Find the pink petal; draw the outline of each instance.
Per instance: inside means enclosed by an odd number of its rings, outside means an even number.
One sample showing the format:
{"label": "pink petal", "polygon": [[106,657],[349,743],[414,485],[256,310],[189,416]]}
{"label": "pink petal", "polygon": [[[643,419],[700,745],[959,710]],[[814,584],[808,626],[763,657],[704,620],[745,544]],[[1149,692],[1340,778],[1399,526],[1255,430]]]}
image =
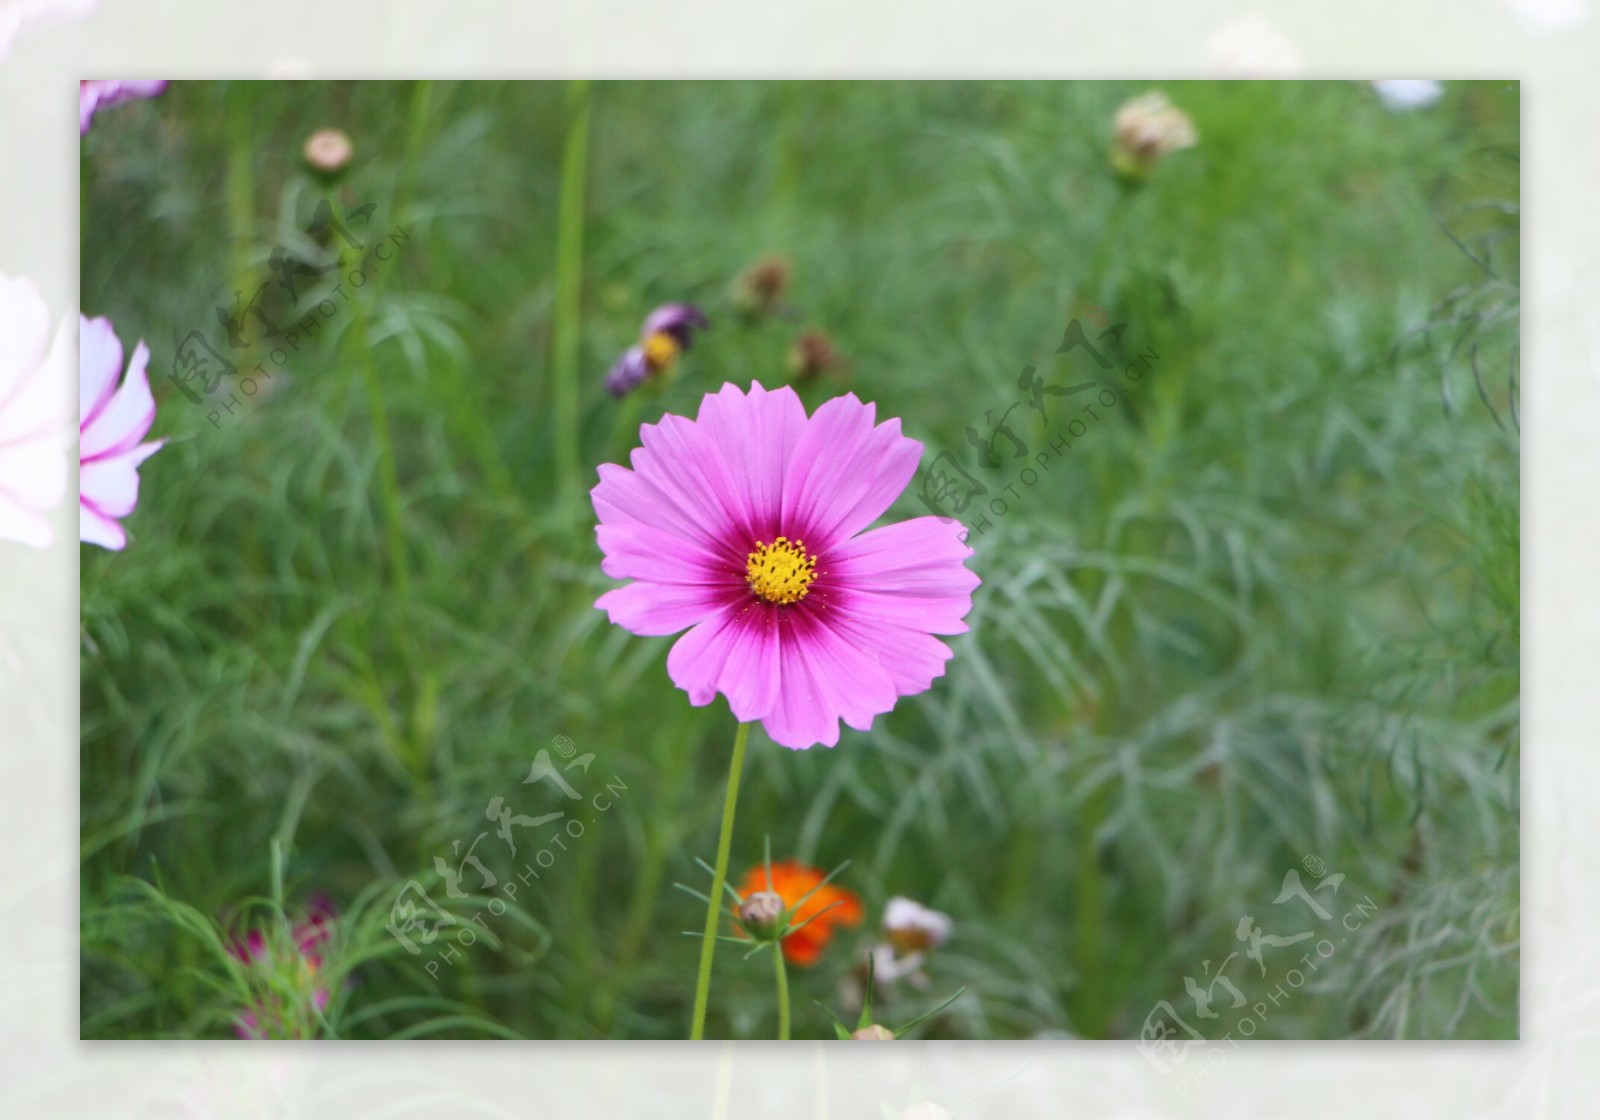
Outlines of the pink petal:
{"label": "pink petal", "polygon": [[808,424],[805,409],[797,394],[787,386],[771,392],[754,382],[747,397],[731,384],[725,384],[718,393],[705,395],[696,421],[713,447],[719,449],[728,469],[733,503],[742,516],[734,518],[752,537],[746,548],[785,532],[781,519],[786,468]]}
{"label": "pink petal", "polygon": [[636,449],[632,455],[633,471],[610,463],[599,465],[600,483],[591,490],[591,497],[601,526],[641,527],[668,533],[725,564],[737,558],[729,544],[730,533],[696,492],[693,478],[683,477],[687,468],[675,468],[670,457],[663,463],[646,449]]}
{"label": "pink petal", "polygon": [[856,730],[870,730],[874,717],[892,710],[898,695],[890,672],[876,657],[844,640],[829,623],[795,612],[787,615],[780,670],[782,686],[772,710],[763,718],[763,727],[775,742],[792,749],[806,749],[817,743],[831,748],[838,743],[840,718]]}
{"label": "pink petal", "polygon": [[123,550],[127,542],[125,533],[117,522],[96,510],[86,502],[80,502],[80,541],[87,543],[96,544],[111,550]]}
{"label": "pink petal", "polygon": [[673,634],[696,625],[727,605],[740,591],[749,592],[741,586],[731,591],[703,585],[683,584],[662,584],[638,580],[624,587],[607,592],[598,599],[595,605],[609,614],[611,622],[641,636],[660,636]]}
{"label": "pink petal", "polygon": [[841,607],[861,615],[934,634],[958,634],[968,629],[962,620],[970,610],[972,593],[981,579],[963,564],[974,552],[960,540],[961,526],[936,517],[926,516],[877,528],[836,546],[828,555],[827,586],[841,588]]}
{"label": "pink petal", "polygon": [[726,696],[737,720],[746,722],[762,718],[776,702],[780,683],[779,668],[780,637],[774,609],[747,601],[725,607],[690,630],[674,644],[668,656],[667,671],[676,686],[687,692],[692,705],[707,705],[719,691]]}
{"label": "pink petal", "polygon": [[100,513],[115,518],[125,517],[132,513],[137,504],[139,484],[137,469],[140,463],[161,446],[159,442],[141,445],[130,452],[101,458],[81,465],[80,472],[80,490],[81,500],[90,504]]}
{"label": "pink petal", "polygon": [[857,614],[845,609],[835,609],[829,622],[842,639],[859,649],[870,651],[875,660],[888,672],[898,695],[907,696],[926,691],[942,674],[952,652],[946,644],[928,633],[886,621],[870,613]]}
{"label": "pink petal", "polygon": [[695,584],[737,582],[742,585],[743,565],[727,548],[714,553],[703,541],[693,540],[678,532],[630,520],[597,526],[596,536],[603,553],[602,569],[606,575],[619,579],[636,578],[658,583]]}
{"label": "pink petal", "polygon": [[91,320],[80,316],[80,337],[79,354],[80,376],[80,429],[100,414],[112,397],[122,371],[123,349],[110,320],[102,317]]}
{"label": "pink petal", "polygon": [[164,92],[169,82],[165,80],[112,81],[108,80],[81,80],[80,85],[80,136],[88,131],[95,112],[132,100],[154,97]]}
{"label": "pink petal", "polygon": [[741,541],[754,539],[751,513],[743,499],[743,485],[705,427],[669,413],[656,425],[642,425],[640,434],[643,447],[633,453],[632,460],[636,470],[665,491],[671,492],[678,507],[700,522],[726,555],[742,556],[749,546],[739,546]]}
{"label": "pink petal", "polygon": [[106,455],[114,455],[133,448],[149,430],[155,415],[155,406],[145,371],[149,356],[148,347],[141,341],[136,348],[121,386],[100,413],[81,427],[80,444],[80,460],[87,461]]}
{"label": "pink petal", "polygon": [[825,553],[839,542],[861,531],[883,514],[908,485],[921,459],[922,443],[902,436],[898,418],[874,427],[875,407],[849,394],[824,403],[811,418],[791,457],[784,486],[783,524],[789,536],[802,536],[813,553]]}

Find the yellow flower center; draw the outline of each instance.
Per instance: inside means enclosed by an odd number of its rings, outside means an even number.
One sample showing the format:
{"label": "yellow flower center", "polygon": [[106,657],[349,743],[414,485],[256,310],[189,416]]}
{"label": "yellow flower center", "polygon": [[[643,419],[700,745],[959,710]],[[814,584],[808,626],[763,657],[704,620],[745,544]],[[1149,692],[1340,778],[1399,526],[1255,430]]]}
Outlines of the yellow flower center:
{"label": "yellow flower center", "polygon": [[755,550],[748,554],[747,577],[751,590],[762,599],[770,603],[785,605],[796,602],[805,596],[816,575],[816,558],[806,551],[803,541],[791,541],[780,535],[770,544],[758,541]]}
{"label": "yellow flower center", "polygon": [[644,342],[644,350],[646,361],[652,370],[661,370],[672,364],[679,354],[681,347],[676,338],[669,333],[658,331],[648,336]]}

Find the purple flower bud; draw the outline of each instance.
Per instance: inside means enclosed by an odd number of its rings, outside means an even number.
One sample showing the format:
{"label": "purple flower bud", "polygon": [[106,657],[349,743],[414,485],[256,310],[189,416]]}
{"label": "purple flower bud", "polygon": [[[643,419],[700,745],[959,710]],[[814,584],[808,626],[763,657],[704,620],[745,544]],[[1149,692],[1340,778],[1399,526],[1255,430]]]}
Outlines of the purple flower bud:
{"label": "purple flower bud", "polygon": [[709,321],[701,310],[694,305],[686,303],[674,303],[661,306],[652,312],[645,321],[641,337],[647,338],[655,333],[664,333],[672,336],[682,350],[690,349],[693,331],[708,328]]}
{"label": "purple flower bud", "polygon": [[621,398],[636,389],[648,376],[650,369],[642,346],[635,346],[628,349],[617,361],[606,375],[605,385],[608,392],[614,397]]}

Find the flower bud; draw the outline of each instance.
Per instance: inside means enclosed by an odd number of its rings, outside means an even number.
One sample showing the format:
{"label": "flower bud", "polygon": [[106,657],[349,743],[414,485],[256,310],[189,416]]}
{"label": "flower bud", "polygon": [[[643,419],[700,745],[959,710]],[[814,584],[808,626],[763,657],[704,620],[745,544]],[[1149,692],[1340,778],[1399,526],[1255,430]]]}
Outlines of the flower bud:
{"label": "flower bud", "polygon": [[738,915],[740,922],[748,933],[757,940],[774,940],[782,929],[786,905],[779,895],[771,891],[760,891],[750,895],[741,904]]}
{"label": "flower bud", "polygon": [[791,281],[791,267],[785,258],[775,255],[768,255],[755,262],[740,275],[733,285],[732,299],[735,306],[741,313],[750,316],[775,314],[781,309]]}
{"label": "flower bud", "polygon": [[353,146],[347,134],[338,129],[326,128],[313,133],[307,140],[304,147],[304,158],[313,169],[324,174],[336,174],[348,164],[353,154]]}
{"label": "flower bud", "polygon": [[799,335],[790,348],[787,360],[790,376],[801,381],[811,381],[821,376],[836,373],[844,364],[830,336],[818,329],[810,329]]}
{"label": "flower bud", "polygon": [[895,1039],[894,1033],[881,1025],[875,1024],[856,1031],[850,1035],[851,1040],[870,1041],[886,1041]]}

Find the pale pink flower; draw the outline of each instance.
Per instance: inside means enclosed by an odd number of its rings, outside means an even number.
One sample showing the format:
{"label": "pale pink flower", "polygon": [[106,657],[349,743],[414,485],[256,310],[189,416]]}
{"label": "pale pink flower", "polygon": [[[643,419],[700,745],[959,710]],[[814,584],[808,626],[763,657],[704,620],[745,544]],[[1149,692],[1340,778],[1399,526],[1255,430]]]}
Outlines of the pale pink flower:
{"label": "pale pink flower", "polygon": [[138,501],[139,465],[166,441],[141,442],[153,423],[156,408],[146,375],[149,351],[142,339],[138,344],[121,382],[123,351],[110,320],[80,318],[80,540],[114,550],[125,548],[127,536],[118,521],[132,513]]}
{"label": "pale pink flower", "polygon": [[[46,514],[61,502],[67,486],[65,385],[53,384],[52,369],[60,363],[46,360],[50,331],[50,314],[34,282],[25,278],[11,279],[0,274],[0,537],[43,548],[52,543],[53,535]],[[63,345],[58,341],[54,356],[60,357]]]}

